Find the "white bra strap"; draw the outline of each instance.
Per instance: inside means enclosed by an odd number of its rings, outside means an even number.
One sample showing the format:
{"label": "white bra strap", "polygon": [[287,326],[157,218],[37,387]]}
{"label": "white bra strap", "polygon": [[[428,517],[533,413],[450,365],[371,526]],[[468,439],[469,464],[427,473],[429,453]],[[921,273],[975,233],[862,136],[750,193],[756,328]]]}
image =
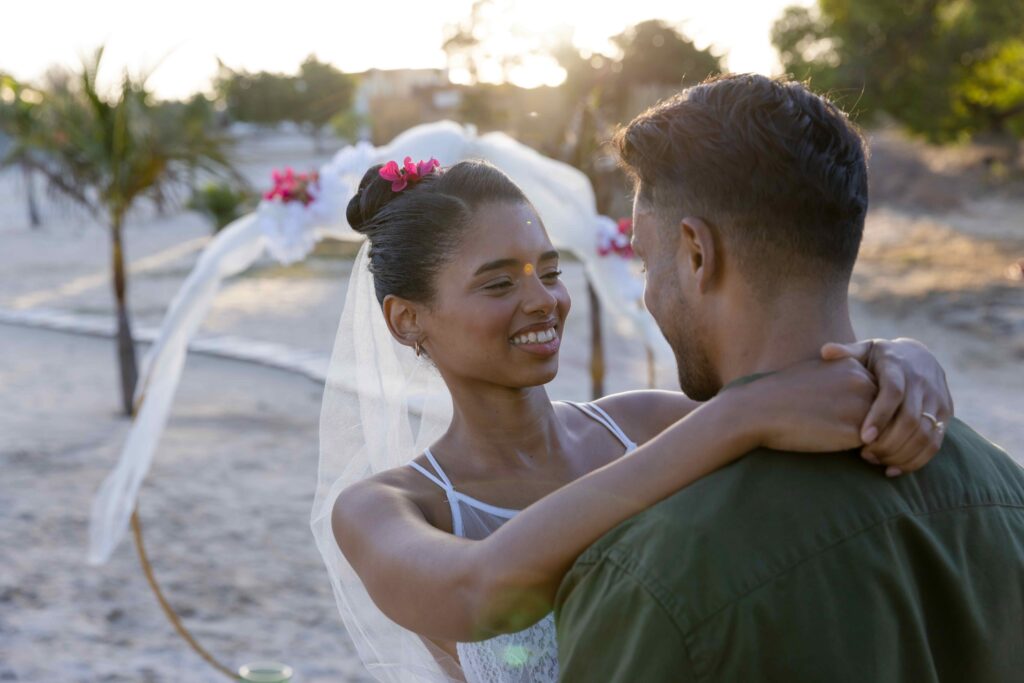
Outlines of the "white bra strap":
{"label": "white bra strap", "polygon": [[435,484],[441,488],[450,491],[450,487],[448,486],[431,472],[417,463],[412,461],[408,464],[411,466]]}
{"label": "white bra strap", "polygon": [[604,426],[621,442],[628,452],[636,448],[636,443],[629,438],[607,412],[594,403],[584,403],[568,402]]}
{"label": "white bra strap", "polygon": [[436,476],[417,463],[412,461],[409,464],[435,484],[446,491],[452,517],[453,534],[459,537],[463,536],[464,527],[458,497],[449,479],[432,454],[429,449],[425,449],[424,454],[436,472]]}
{"label": "white bra strap", "polygon": [[453,489],[454,487],[450,480],[445,473],[431,452],[428,447],[424,452],[426,457],[434,469],[438,477],[443,481],[446,488]]}

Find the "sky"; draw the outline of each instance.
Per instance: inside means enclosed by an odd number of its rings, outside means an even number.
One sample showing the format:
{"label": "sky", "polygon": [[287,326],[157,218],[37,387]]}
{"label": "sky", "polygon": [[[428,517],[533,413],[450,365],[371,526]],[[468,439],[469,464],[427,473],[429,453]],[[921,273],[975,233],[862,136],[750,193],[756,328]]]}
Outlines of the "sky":
{"label": "sky", "polygon": [[[378,69],[444,67],[447,61],[441,47],[446,27],[467,17],[473,0],[361,2],[314,0],[283,2],[220,0],[132,1],[118,0],[13,2],[5,0],[2,7],[3,25],[0,29],[0,69],[27,81],[36,78],[52,64],[75,65],[98,45],[106,44],[103,76],[111,82],[125,66],[134,72],[151,71],[150,84],[161,98],[178,98],[209,89],[219,59],[235,70],[293,72],[310,53],[348,72]],[[613,3],[600,0],[516,0],[507,19],[521,30],[540,35],[571,35],[572,42],[583,51],[610,53],[609,37],[642,20],[657,18],[675,23],[702,48],[710,45],[717,54],[725,54],[729,70],[774,73],[779,69],[769,38],[771,23],[791,4],[810,4],[812,0],[637,0]],[[510,74],[513,81],[525,87],[557,84],[563,75],[549,63],[535,63]]]}

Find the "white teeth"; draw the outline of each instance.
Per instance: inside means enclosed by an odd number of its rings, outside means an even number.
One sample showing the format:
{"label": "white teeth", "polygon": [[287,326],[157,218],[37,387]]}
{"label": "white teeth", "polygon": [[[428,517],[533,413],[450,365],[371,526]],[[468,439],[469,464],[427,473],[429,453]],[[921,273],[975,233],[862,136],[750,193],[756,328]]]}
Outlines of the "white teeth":
{"label": "white teeth", "polygon": [[514,337],[511,342],[515,345],[541,343],[546,343],[555,339],[557,335],[554,329],[550,329],[537,332],[532,332]]}

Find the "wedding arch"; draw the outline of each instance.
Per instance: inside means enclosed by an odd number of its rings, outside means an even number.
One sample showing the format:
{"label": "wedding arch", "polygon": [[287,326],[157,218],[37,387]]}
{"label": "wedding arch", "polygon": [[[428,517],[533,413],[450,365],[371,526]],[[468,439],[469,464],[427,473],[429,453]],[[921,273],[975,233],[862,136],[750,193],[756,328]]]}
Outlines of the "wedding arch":
{"label": "wedding arch", "polygon": [[653,321],[641,307],[642,283],[632,261],[616,256],[624,251],[624,238],[615,220],[597,213],[593,189],[587,177],[573,166],[548,158],[499,131],[478,136],[474,128],[446,121],[412,127],[381,148],[364,142],[343,148],[319,172],[312,202],[286,201],[277,196],[263,201],[255,212],[237,220],[218,233],[205,249],[166,312],[158,338],[145,355],[133,402],[133,421],[118,462],[102,483],[93,500],[90,519],[88,561],[95,565],[106,563],[130,526],[148,579],[174,626],[205,659],[228,675],[235,675],[210,657],[183,628],[159,590],[145,554],[136,507],[140,487],[150,467],[181,376],[189,344],[201,324],[223,280],[246,270],[265,252],[284,264],[302,261],[322,238],[361,242],[364,238],[349,227],[343,210],[366,169],[373,164],[411,156],[414,160],[436,158],[445,166],[466,159],[486,159],[505,171],[524,191],[541,216],[556,248],[572,252],[582,263],[597,306],[615,325],[638,331],[650,354],[664,344]]}

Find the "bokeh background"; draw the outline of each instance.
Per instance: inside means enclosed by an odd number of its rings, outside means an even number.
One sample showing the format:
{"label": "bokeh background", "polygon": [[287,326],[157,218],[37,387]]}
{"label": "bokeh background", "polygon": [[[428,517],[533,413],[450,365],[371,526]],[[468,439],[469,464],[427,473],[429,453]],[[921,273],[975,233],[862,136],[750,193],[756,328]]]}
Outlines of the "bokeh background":
{"label": "bokeh background", "polygon": [[[913,336],[929,344],[947,370],[959,415],[1021,461],[1024,451],[1024,0],[850,0],[723,2],[635,0],[625,3],[454,0],[446,3],[182,2],[21,3],[0,8],[0,546],[0,681],[214,681],[226,679],[179,638],[156,602],[129,539],[101,568],[85,565],[90,498],[121,452],[138,363],[195,260],[220,228],[255,208],[275,169],[315,170],[345,146],[365,139],[379,146],[415,124],[446,119],[500,132],[583,171],[594,185],[599,211],[616,219],[630,214],[630,188],[606,145],[617,126],[678,89],[725,71],[787,74],[834,98],[864,130],[871,146],[871,210],[851,293],[859,336]],[[308,369],[327,363],[354,253],[351,245],[325,241],[303,262],[285,266],[268,259],[226,282],[200,332],[139,507],[154,571],[182,622],[229,669],[258,658],[284,660],[296,668],[296,681],[367,681],[341,625],[307,525],[315,478],[321,385]],[[585,399],[593,392],[593,320],[581,265],[570,261],[565,271],[575,302],[553,397]],[[649,367],[633,336],[600,322],[603,391],[675,384],[672,367]]]}

